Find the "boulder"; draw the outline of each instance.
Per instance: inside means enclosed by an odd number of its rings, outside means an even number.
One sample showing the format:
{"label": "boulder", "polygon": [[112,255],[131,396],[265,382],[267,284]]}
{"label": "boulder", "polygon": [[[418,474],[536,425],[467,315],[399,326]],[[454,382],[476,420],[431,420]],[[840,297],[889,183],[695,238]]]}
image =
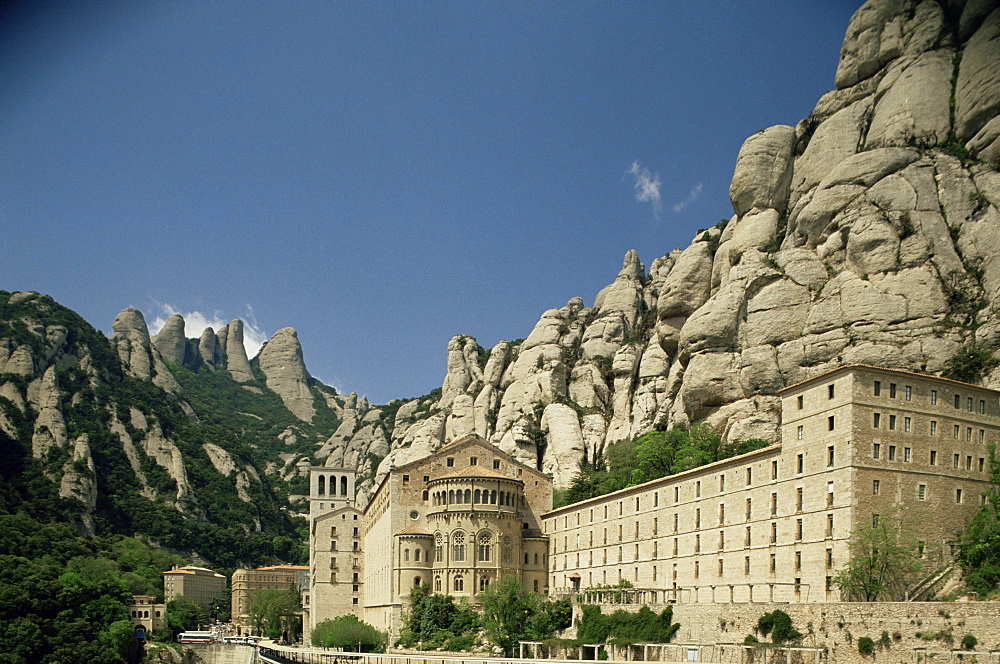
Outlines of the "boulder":
{"label": "boulder", "polygon": [[761,131],[747,139],[739,151],[730,188],[730,200],[737,216],[742,216],[754,208],[763,209],[772,208],[783,214],[787,205],[792,173],[793,158],[796,137],[794,126],[778,125]]}
{"label": "boulder", "polygon": [[902,58],[893,63],[879,86],[881,97],[875,105],[865,142],[866,149],[881,147],[903,145],[911,141],[933,144],[946,140],[950,131],[949,103],[954,54],[952,49],[942,49],[923,53],[911,60]]}

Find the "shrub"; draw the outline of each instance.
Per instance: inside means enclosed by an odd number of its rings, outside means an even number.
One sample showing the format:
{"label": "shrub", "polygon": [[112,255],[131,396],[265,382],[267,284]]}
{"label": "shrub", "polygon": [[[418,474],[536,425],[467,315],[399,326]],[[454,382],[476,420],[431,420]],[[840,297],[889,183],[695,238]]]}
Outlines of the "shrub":
{"label": "shrub", "polygon": [[764,614],[758,621],[756,631],[765,636],[771,635],[771,641],[776,644],[780,644],[792,641],[797,641],[802,638],[801,633],[794,629],[790,616],[786,613],[780,610],[776,610],[770,613]]}
{"label": "shrub", "polygon": [[862,637],[858,639],[858,650],[860,654],[865,655],[870,655],[874,652],[875,646],[875,642],[871,638],[867,637]]}
{"label": "shrub", "polygon": [[961,645],[963,650],[975,650],[978,643],[977,638],[971,634],[967,634],[962,638]]}

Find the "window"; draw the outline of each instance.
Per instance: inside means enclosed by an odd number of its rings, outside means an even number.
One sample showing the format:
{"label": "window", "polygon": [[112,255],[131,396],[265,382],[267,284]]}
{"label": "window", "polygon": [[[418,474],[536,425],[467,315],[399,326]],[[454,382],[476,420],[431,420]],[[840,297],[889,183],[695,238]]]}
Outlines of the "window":
{"label": "window", "polygon": [[770,542],[773,544],[777,542],[777,523],[772,521],[771,526],[771,531]]}
{"label": "window", "polygon": [[972,469],[972,465],[973,457],[971,456],[967,456],[966,459],[965,469],[967,470],[971,470]]}
{"label": "window", "polygon": [[803,508],[803,488],[799,486],[796,490],[796,512],[802,512]]}
{"label": "window", "polygon": [[917,499],[922,501],[926,500],[926,484],[918,484],[917,491]]}
{"label": "window", "polygon": [[968,396],[967,401],[967,410],[970,412],[974,411],[973,410],[973,398]]}
{"label": "window", "polygon": [[801,541],[803,537],[803,520],[800,518],[796,520],[796,540]]}
{"label": "window", "polygon": [[771,465],[771,471],[772,480],[778,480],[778,460],[772,460]]}
{"label": "window", "polygon": [[880,428],[881,417],[881,413],[874,413],[873,416],[873,428]]}
{"label": "window", "polygon": [[985,414],[985,404],[986,404],[985,400],[980,400],[979,403],[979,413],[981,414]]}
{"label": "window", "polygon": [[978,462],[978,468],[979,472],[983,472],[984,470],[984,464],[985,460],[984,457],[979,457]]}
{"label": "window", "polygon": [[458,561],[465,561],[465,536],[462,531],[458,531],[453,534],[453,560]]}
{"label": "window", "polygon": [[464,581],[462,575],[458,575],[454,578],[453,587],[454,591],[462,592],[464,588]]}
{"label": "window", "polygon": [[931,450],[930,453],[930,465],[934,466],[937,465],[937,451],[935,450]]}
{"label": "window", "polygon": [[834,514],[827,514],[827,531],[826,536],[831,539],[834,535]]}
{"label": "window", "polygon": [[718,549],[720,552],[724,550],[725,546],[725,540],[724,531],[720,530],[718,534]]}
{"label": "window", "polygon": [[772,517],[777,515],[778,497],[776,492],[772,492],[771,497],[771,507],[770,514]]}
{"label": "window", "polygon": [[746,485],[749,486],[752,484],[752,468],[748,467],[747,469],[746,467]]}
{"label": "window", "polygon": [[892,398],[896,398],[896,384],[894,383],[890,383],[889,388],[889,397]]}
{"label": "window", "polygon": [[957,440],[960,436],[960,426],[958,425],[954,425],[953,430],[953,438]]}
{"label": "window", "polygon": [[720,493],[725,491],[725,475],[723,474],[719,476],[719,489]]}
{"label": "window", "polygon": [[[679,501],[679,487],[675,487],[674,490],[674,498],[673,502],[676,503]],[[604,517],[607,517],[606,513]]]}
{"label": "window", "polygon": [[937,390],[931,390],[930,397],[930,401],[931,405],[936,405],[937,401]]}
{"label": "window", "polygon": [[834,467],[835,455],[835,447],[831,445],[832,446],[828,446],[828,460],[827,467]]}
{"label": "window", "polygon": [[794,580],[794,591],[796,596],[799,596],[801,593],[801,578],[797,577]]}
{"label": "window", "polygon": [[802,567],[802,555],[801,551],[795,551],[795,570],[800,571]]}
{"label": "window", "polygon": [[826,548],[826,567],[831,569],[834,565],[833,548]]}
{"label": "window", "polygon": [[935,436],[937,432],[937,421],[930,421],[930,435]]}
{"label": "window", "polygon": [[695,537],[695,541],[694,550],[696,553],[700,552],[700,535],[696,535]]}
{"label": "window", "polygon": [[800,395],[797,398],[797,409],[802,411],[804,403],[803,397],[804,396]]}
{"label": "window", "polygon": [[910,386],[905,386],[904,389],[904,400],[909,401],[911,400],[912,396],[912,387]]}
{"label": "window", "polygon": [[673,532],[676,533],[678,532],[679,516],[676,512],[673,516]]}
{"label": "window", "polygon": [[678,556],[678,546],[679,546],[678,542],[678,538],[674,537],[676,538],[673,538],[673,544],[672,551],[674,556]]}
{"label": "window", "polygon": [[745,556],[744,561],[744,573],[745,575],[749,575],[750,571],[750,556]]}
{"label": "window", "polygon": [[804,468],[804,455],[800,453],[797,456],[797,474],[803,474]]}
{"label": "window", "polygon": [[724,572],[724,562],[722,558],[718,558],[718,576],[723,576]]}
{"label": "window", "polygon": [[404,486],[408,485],[410,479],[408,474],[403,474],[402,477],[402,482]]}
{"label": "window", "polygon": [[896,415],[889,415],[889,426],[888,428],[893,431],[896,427]]}
{"label": "window", "polygon": [[747,497],[746,502],[746,508],[745,517],[747,521],[751,521],[752,509],[752,499]]}
{"label": "window", "polygon": [[963,503],[963,490],[960,488],[956,488],[955,491],[955,502],[959,504]]}
{"label": "window", "polygon": [[799,425],[797,428],[797,438],[798,440],[802,440],[804,436],[804,432],[803,425]]}
{"label": "window", "polygon": [[829,575],[825,577],[825,588],[826,592],[831,592],[833,589],[833,577]]}
{"label": "window", "polygon": [[776,554],[771,552],[770,557],[770,570],[772,573],[776,571]]}
{"label": "window", "polygon": [[978,441],[981,445],[985,443],[985,430],[981,429],[979,429],[978,436]]}
{"label": "window", "polygon": [[904,432],[909,432],[911,428],[911,418],[909,417],[904,417],[904,426],[903,428]]}
{"label": "window", "polygon": [[492,463],[493,469],[495,470],[499,470],[501,465],[501,463],[499,459],[494,459]]}
{"label": "window", "polygon": [[745,536],[744,547],[751,547],[752,537],[751,526],[746,526],[745,531]]}
{"label": "window", "polygon": [[725,505],[720,503],[719,508],[719,526],[724,525],[725,521]]}
{"label": "window", "polygon": [[954,396],[954,408],[956,409],[960,409],[961,398],[960,395],[956,394]]}
{"label": "window", "polygon": [[907,463],[911,462],[911,448],[909,447],[904,447],[903,452],[903,461]]}
{"label": "window", "polygon": [[832,481],[827,483],[827,506],[832,508],[834,501],[834,484]]}
{"label": "window", "polygon": [[880,443],[874,443],[873,446],[873,458],[878,459],[880,458],[880,451],[881,447]]}
{"label": "window", "polygon": [[894,461],[895,459],[896,446],[892,445],[891,444],[888,448],[888,460],[890,461]]}
{"label": "window", "polygon": [[482,533],[479,537],[479,545],[478,549],[479,557],[479,561],[483,562],[487,562],[491,560],[491,535],[488,533]]}
{"label": "window", "polygon": [[698,561],[694,561],[694,578],[699,578],[700,566]]}
{"label": "window", "polygon": [[960,459],[960,455],[958,454],[953,454],[953,466],[954,470],[959,468]]}
{"label": "window", "polygon": [[701,525],[701,509],[697,507],[696,511],[695,520],[695,527],[700,529]]}
{"label": "window", "polygon": [[872,489],[872,494],[874,495],[878,495],[880,490],[880,480],[876,479],[873,480]]}
{"label": "window", "polygon": [[696,484],[696,489],[695,494],[696,492],[696,497],[700,497],[701,495],[701,481],[697,481]]}
{"label": "window", "polygon": [[880,396],[881,392],[881,382],[879,381],[874,381],[874,396]]}
{"label": "window", "polygon": [[828,399],[833,399],[835,394],[835,386],[834,384],[830,384],[829,386],[828,384]]}
{"label": "window", "polygon": [[966,441],[971,441],[972,439],[972,431],[973,431],[971,427],[967,427],[966,430]]}
{"label": "window", "polygon": [[478,458],[476,457],[470,457],[470,466],[477,466],[478,464]]}
{"label": "window", "polygon": [[835,416],[829,416],[828,419],[828,430],[833,431],[835,428]]}
{"label": "window", "polygon": [[454,465],[454,458],[450,457],[449,456],[446,460],[446,466],[449,467],[453,467]]}

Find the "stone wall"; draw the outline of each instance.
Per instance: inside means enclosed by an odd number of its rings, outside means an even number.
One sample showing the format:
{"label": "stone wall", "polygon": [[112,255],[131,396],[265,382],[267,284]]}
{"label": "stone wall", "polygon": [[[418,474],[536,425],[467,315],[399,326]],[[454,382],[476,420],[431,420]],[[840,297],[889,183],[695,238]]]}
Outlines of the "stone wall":
{"label": "stone wall", "polygon": [[[765,603],[713,604],[673,604],[674,621],[681,624],[675,643],[711,646],[702,649],[701,661],[742,662],[740,648],[715,646],[719,644],[741,644],[763,614],[779,609],[789,614],[796,629],[805,635],[800,645],[806,648],[827,648],[826,661],[842,664],[870,664],[917,663],[920,649],[941,653],[927,658],[940,663],[952,661],[949,651],[960,650],[962,638],[971,633],[978,641],[974,660],[966,654],[962,661],[990,664],[1000,661],[1000,602],[957,602],[859,603],[832,602],[804,604]],[[884,649],[877,647],[873,656],[864,657],[859,654],[857,644],[858,638],[869,637],[878,643],[884,631],[892,644]],[[810,652],[790,658],[808,664],[814,660]],[[601,607],[605,614],[620,608],[631,610],[638,607],[607,605]],[[920,638],[918,634],[936,634],[938,638]],[[649,607],[659,613],[666,605]]]}

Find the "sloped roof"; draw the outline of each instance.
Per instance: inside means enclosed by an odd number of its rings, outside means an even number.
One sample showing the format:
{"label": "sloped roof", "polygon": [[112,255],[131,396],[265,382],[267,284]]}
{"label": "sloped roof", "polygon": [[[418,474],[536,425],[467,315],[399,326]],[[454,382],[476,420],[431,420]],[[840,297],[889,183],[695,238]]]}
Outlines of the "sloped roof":
{"label": "sloped roof", "polygon": [[423,528],[418,525],[414,524],[394,534],[397,536],[402,535],[410,535],[431,536],[432,533]]}
{"label": "sloped roof", "polygon": [[448,478],[459,477],[478,477],[502,479],[519,482],[521,480],[515,480],[503,474],[488,468],[477,465],[472,465],[459,469],[455,469],[434,477],[431,481]]}

